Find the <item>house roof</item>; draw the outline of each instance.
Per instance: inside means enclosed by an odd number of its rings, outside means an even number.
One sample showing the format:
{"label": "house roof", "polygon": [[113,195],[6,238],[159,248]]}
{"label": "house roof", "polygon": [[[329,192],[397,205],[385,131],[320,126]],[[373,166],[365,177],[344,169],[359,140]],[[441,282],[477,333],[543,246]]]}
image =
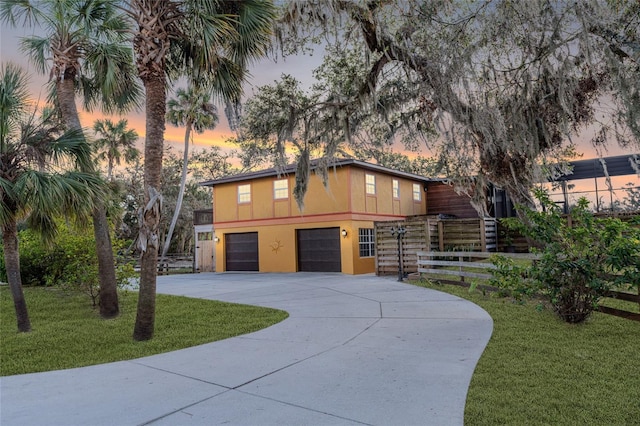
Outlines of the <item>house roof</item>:
{"label": "house roof", "polygon": [[572,173],[558,177],[554,180],[558,181],[569,180],[576,180],[609,176],[640,175],[640,154],[632,154],[585,160],[574,161],[569,163],[572,168]]}
{"label": "house roof", "polygon": [[[217,179],[201,182],[199,185],[213,187],[217,185],[251,180],[274,176],[286,176],[295,173],[298,164],[290,164],[281,169],[273,168],[252,172],[232,175]],[[350,166],[394,176],[422,182],[439,182],[443,180],[439,178],[428,178],[414,174],[391,169],[381,166],[353,159],[338,159],[329,165],[329,169]],[[317,161],[312,161],[311,165],[312,171],[317,165]]]}

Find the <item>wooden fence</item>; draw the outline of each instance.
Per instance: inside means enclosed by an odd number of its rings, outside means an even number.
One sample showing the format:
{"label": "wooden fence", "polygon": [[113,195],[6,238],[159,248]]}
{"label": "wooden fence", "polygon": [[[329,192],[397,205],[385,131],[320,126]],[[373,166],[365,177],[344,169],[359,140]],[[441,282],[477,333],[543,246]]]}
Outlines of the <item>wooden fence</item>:
{"label": "wooden fence", "polygon": [[[430,223],[437,222],[437,232],[438,244],[437,248],[441,251],[448,251],[459,250],[484,252],[491,251],[495,251],[497,247],[497,232],[496,219],[492,218],[479,218],[475,219],[428,219]],[[432,243],[431,249],[435,248]]]}
{"label": "wooden fence", "polygon": [[403,221],[375,222],[376,250],[376,275],[398,275],[399,261],[398,237],[392,234],[391,229],[402,226],[407,231],[401,239],[403,256],[403,269],[405,273],[415,273],[417,269],[417,251],[450,250],[456,249],[481,252],[495,251],[497,246],[497,233],[496,220],[492,218],[460,219],[444,219],[437,215],[433,216],[420,216],[410,217]]}
{"label": "wooden fence", "polygon": [[[636,313],[616,308],[609,307],[601,305],[598,305],[598,311],[608,314],[613,315],[620,317],[637,321],[640,321],[640,313]],[[620,292],[616,291],[609,291],[605,297],[637,303],[640,309],[640,286],[639,286],[637,295],[629,293]]]}
{"label": "wooden fence", "polygon": [[[496,265],[484,261],[479,262],[474,259],[488,259],[497,253],[489,252],[461,252],[439,251],[431,251],[429,252],[417,252],[417,259],[418,265],[417,272],[420,273],[457,276],[460,282],[465,282],[465,277],[483,279],[489,280],[494,275],[489,271],[497,269]],[[498,253],[502,256],[514,259],[519,259],[534,260],[539,259],[539,255],[535,254],[523,253],[518,254],[512,253]],[[482,272],[469,271],[466,269],[475,269],[482,270]],[[455,267],[458,269],[440,269],[444,267]]]}
{"label": "wooden fence", "polygon": [[391,275],[398,274],[399,270],[399,260],[398,238],[392,235],[391,228],[401,226],[405,228],[406,232],[401,240],[403,255],[403,271],[406,273],[415,273],[417,270],[417,252],[424,250],[432,244],[430,242],[432,233],[429,228],[429,223],[424,220],[383,222],[375,222],[376,252],[376,275]]}
{"label": "wooden fence", "polygon": [[[502,252],[529,253],[531,247],[536,245],[533,241],[529,240],[517,231],[511,230],[498,220],[497,224],[498,244],[497,251]],[[598,218],[616,218],[628,223],[632,226],[640,228],[640,212],[600,212],[593,215]],[[572,221],[570,215],[564,215],[570,225]]]}
{"label": "wooden fence", "polygon": [[[193,270],[194,264],[193,259],[193,255],[185,254],[168,254],[163,262],[161,264],[159,253],[158,258],[158,263],[157,267],[158,275],[168,275],[173,271],[189,269]],[[134,265],[134,270],[139,271],[140,269],[140,258],[133,259]]]}
{"label": "wooden fence", "polygon": [[[493,277],[491,271],[497,269],[494,264],[482,261],[478,262],[474,259],[487,259],[497,253],[477,252],[452,252],[432,251],[428,252],[420,251],[416,253],[417,259],[417,274],[432,274],[459,277],[459,280],[453,280],[438,278],[439,281],[452,284],[468,286],[464,277],[487,280]],[[604,313],[640,322],[640,313],[632,312],[599,304],[597,310]],[[604,297],[638,303],[640,309],[640,286],[637,295],[616,291],[609,291]],[[540,258],[539,254],[521,253],[498,253],[502,256],[514,259],[520,259],[535,260]],[[485,284],[478,287],[493,290],[498,290]],[[469,269],[479,270],[482,272],[469,271]]]}

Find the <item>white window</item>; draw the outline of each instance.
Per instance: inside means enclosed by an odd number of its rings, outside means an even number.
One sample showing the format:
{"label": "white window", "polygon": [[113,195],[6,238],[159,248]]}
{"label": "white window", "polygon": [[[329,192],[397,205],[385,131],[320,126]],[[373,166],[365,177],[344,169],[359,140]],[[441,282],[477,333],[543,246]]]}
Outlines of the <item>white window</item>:
{"label": "white window", "polygon": [[415,184],[414,182],[413,187],[413,200],[416,201],[421,201],[422,195],[421,189],[421,185],[419,184]]}
{"label": "white window", "polygon": [[399,181],[397,179],[393,179],[392,182],[392,188],[393,198],[395,199],[399,199],[400,197]]}
{"label": "white window", "polygon": [[243,185],[239,185],[238,188],[238,203],[250,203],[251,201],[251,186],[250,184],[247,184]]}
{"label": "white window", "polygon": [[274,199],[278,200],[279,199],[288,199],[289,195],[288,188],[288,180],[286,179],[281,179],[283,180],[278,180],[274,181]]}
{"label": "white window", "polygon": [[367,174],[365,175],[366,187],[366,194],[372,195],[376,195],[376,190],[375,175]]}
{"label": "white window", "polygon": [[359,228],[359,251],[360,257],[373,257],[375,254],[375,244],[374,229],[368,228]]}

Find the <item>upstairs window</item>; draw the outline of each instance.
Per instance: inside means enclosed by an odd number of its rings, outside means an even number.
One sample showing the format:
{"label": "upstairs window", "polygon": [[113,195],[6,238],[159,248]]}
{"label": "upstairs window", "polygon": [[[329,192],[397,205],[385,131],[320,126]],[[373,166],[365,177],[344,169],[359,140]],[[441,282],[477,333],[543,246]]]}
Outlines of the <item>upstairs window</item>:
{"label": "upstairs window", "polygon": [[397,179],[393,179],[392,182],[392,190],[393,198],[395,199],[399,199],[400,197],[399,181]]}
{"label": "upstairs window", "polygon": [[278,180],[274,181],[274,198],[275,200],[284,199],[288,199],[289,195],[288,186],[288,180],[286,179],[281,179],[283,180]]}
{"label": "upstairs window", "polygon": [[365,175],[366,189],[366,194],[371,195],[375,195],[376,193],[376,188],[375,175],[367,174]]}
{"label": "upstairs window", "polygon": [[247,184],[243,185],[239,185],[238,188],[238,202],[239,204],[244,203],[250,203],[251,201],[251,186],[250,184]]}
{"label": "upstairs window", "polygon": [[413,183],[413,200],[417,202],[421,201],[422,198],[421,185]]}
{"label": "upstairs window", "polygon": [[368,228],[359,228],[359,251],[360,257],[373,257],[375,254],[375,244],[374,229]]}

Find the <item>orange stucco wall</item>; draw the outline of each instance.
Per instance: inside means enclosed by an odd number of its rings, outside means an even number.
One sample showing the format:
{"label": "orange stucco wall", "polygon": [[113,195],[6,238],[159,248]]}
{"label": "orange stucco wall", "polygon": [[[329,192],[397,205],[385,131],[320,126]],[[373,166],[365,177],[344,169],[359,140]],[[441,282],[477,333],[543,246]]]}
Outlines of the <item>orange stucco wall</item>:
{"label": "orange stucco wall", "polygon": [[342,272],[349,274],[358,274],[374,272],[375,268],[374,257],[359,258],[358,228],[373,228],[372,221],[323,221],[319,222],[297,223],[272,225],[250,226],[227,228],[216,228],[216,236],[220,239],[216,244],[216,271],[225,271],[225,233],[231,233],[258,232],[258,247],[260,272],[296,272],[298,268],[297,260],[296,229],[330,228],[337,227],[347,231],[347,237],[341,237],[341,258]]}
{"label": "orange stucco wall", "polygon": [[[294,176],[285,177],[288,181],[289,198],[282,200],[274,200],[273,181],[280,179],[274,176],[245,181],[221,184],[214,187],[214,220],[215,234],[219,241],[215,245],[216,271],[225,271],[225,233],[258,232],[259,269],[263,272],[297,272],[296,229],[339,227],[347,231],[347,237],[341,237],[341,256],[342,272],[350,274],[370,273],[375,271],[375,261],[373,257],[359,258],[358,228],[373,228],[373,222],[426,213],[426,199],[424,192],[419,203],[412,200],[412,181],[350,166],[330,170],[328,174],[328,187],[324,187],[319,176],[312,174],[304,201],[304,210],[300,210],[292,195],[295,182]],[[238,204],[238,185],[251,185],[251,202]],[[376,175],[376,193],[372,195],[365,194],[365,174]],[[394,199],[392,195],[392,179],[398,179],[400,188],[400,199]]]}

